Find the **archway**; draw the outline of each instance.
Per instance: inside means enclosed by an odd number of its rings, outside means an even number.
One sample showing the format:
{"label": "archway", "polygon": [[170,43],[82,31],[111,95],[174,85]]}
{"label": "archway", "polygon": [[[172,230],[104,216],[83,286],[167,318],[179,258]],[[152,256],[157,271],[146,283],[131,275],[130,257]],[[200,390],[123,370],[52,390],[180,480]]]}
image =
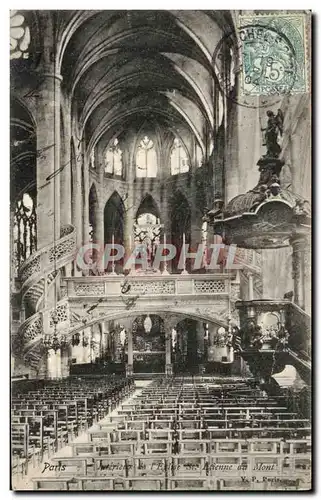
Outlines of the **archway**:
{"label": "archway", "polygon": [[165,340],[164,321],[160,316],[152,314],[150,315],[141,315],[135,318],[132,328],[133,342],[133,369],[134,373],[165,373]]}

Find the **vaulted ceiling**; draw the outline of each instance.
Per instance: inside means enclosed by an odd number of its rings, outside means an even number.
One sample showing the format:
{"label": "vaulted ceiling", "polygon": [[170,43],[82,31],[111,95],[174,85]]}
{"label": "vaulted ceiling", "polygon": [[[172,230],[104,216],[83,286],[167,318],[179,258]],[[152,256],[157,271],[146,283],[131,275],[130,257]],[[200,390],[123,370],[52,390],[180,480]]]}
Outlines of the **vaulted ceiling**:
{"label": "vaulted ceiling", "polygon": [[63,77],[62,88],[71,100],[71,108],[89,150],[100,141],[102,146],[106,145],[115,134],[145,121],[156,123],[173,131],[178,130],[193,134],[204,152],[213,129],[214,117],[214,92],[218,87],[218,68],[213,61],[214,52],[224,34],[233,32],[234,22],[229,11],[106,11],[26,11],[25,15],[31,26],[31,36],[39,51],[50,50],[48,38],[44,33],[50,16],[56,41],[55,55],[57,70]]}
{"label": "vaulted ceiling", "polygon": [[214,13],[205,11],[84,11],[75,13],[62,11],[61,34],[59,49],[59,63],[65,89],[72,98],[72,108],[76,113],[89,148],[101,141],[108,142],[116,130],[120,131],[142,119],[150,119],[170,128],[184,127],[193,133],[204,151],[204,138],[213,127],[213,96],[216,76],[213,64],[213,53],[226,28],[232,25],[232,20],[227,12]]}

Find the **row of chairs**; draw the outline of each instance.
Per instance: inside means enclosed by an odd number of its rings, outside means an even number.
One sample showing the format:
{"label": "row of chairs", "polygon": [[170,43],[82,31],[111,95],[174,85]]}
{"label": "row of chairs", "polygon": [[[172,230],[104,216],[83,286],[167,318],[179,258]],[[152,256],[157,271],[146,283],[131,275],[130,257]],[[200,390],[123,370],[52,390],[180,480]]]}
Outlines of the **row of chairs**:
{"label": "row of chairs", "polygon": [[34,466],[43,461],[44,457],[50,457],[59,449],[65,445],[81,432],[87,429],[101,419],[135,388],[132,380],[120,377],[106,376],[108,377],[82,378],[70,378],[58,381],[48,381],[43,387],[36,390],[29,390],[17,393],[13,392],[11,403],[12,407],[11,426],[12,474],[27,474],[29,462]]}
{"label": "row of chairs", "polygon": [[311,430],[309,421],[288,410],[284,396],[270,397],[250,382],[243,380],[205,380],[168,378],[156,380],[139,394],[121,404],[116,415],[109,415],[88,431],[88,441],[71,444],[70,456],[57,456],[53,461],[57,466],[53,475],[34,479],[34,489],[123,490],[189,490],[194,489],[205,490],[254,489],[252,478],[256,476],[255,486],[259,489],[308,489],[310,477],[311,447]]}

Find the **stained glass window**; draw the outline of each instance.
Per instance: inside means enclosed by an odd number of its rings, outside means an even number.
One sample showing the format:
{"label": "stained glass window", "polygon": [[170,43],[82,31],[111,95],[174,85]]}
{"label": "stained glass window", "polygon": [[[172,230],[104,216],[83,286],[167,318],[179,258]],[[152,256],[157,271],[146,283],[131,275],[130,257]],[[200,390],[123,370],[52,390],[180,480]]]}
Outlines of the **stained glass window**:
{"label": "stained glass window", "polygon": [[10,59],[17,59],[21,57],[27,59],[29,56],[28,48],[30,43],[30,32],[29,28],[26,24],[25,19],[23,15],[18,13],[15,9],[10,12]]}
{"label": "stained glass window", "polygon": [[179,139],[175,138],[173,143],[170,160],[171,164],[171,175],[174,175],[182,173],[188,172],[190,167],[188,158],[187,153],[184,147]]}
{"label": "stained glass window", "polygon": [[136,176],[141,178],[144,177],[156,177],[157,173],[157,157],[153,141],[147,136],[143,136],[145,137],[140,141],[137,151],[136,156]]}
{"label": "stained glass window", "polygon": [[115,138],[112,145],[108,148],[106,153],[105,160],[105,173],[106,173],[121,177],[123,174],[122,155],[122,151],[119,146],[119,142],[117,138]]}

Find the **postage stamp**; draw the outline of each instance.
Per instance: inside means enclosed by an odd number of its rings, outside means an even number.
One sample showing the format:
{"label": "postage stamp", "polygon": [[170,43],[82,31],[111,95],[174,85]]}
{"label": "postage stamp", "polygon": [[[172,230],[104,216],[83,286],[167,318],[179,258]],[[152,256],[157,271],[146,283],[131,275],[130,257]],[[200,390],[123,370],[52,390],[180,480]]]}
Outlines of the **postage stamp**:
{"label": "postage stamp", "polygon": [[243,95],[252,96],[269,96],[293,93],[304,93],[308,91],[308,78],[306,48],[306,14],[277,14],[255,15],[239,16],[239,34],[242,58],[242,65],[240,90]]}

